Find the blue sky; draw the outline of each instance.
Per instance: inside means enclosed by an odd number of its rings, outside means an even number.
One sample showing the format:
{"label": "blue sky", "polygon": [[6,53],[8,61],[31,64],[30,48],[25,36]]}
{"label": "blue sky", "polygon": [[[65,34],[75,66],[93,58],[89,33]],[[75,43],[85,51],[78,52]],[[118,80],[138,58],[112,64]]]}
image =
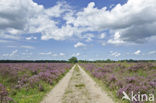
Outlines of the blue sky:
{"label": "blue sky", "polygon": [[101,60],[110,59],[114,60],[129,59],[156,59],[156,28],[156,14],[154,14],[156,7],[156,1],[154,0],[99,0],[82,0],[84,1],[76,0],[1,0],[0,3],[0,59],[35,60],[41,60],[39,59],[49,60],[53,59],[60,60],[66,60],[73,56],[86,60]]}

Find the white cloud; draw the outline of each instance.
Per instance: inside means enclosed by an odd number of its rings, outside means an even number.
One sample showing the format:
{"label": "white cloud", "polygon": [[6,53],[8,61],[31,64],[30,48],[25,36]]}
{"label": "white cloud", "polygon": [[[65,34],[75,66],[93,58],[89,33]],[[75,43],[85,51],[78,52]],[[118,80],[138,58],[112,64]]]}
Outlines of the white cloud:
{"label": "white cloud", "polygon": [[16,46],[6,46],[9,48],[16,48]]}
{"label": "white cloud", "polygon": [[[33,18],[35,14],[37,14],[41,11],[43,10],[43,6],[39,5],[35,3],[31,0],[23,0],[25,1],[17,0],[1,0],[0,3],[0,33],[6,35],[5,39],[6,38],[14,39],[19,38],[20,35],[19,34],[23,33],[28,32],[29,26],[30,28],[29,24],[29,21]],[[0,36],[0,38],[5,38],[2,36]]]}
{"label": "white cloud", "polygon": [[[133,42],[138,43],[145,42],[147,38],[152,37],[150,36],[156,35],[155,33],[156,31],[155,26],[156,28],[156,14],[154,14],[154,13],[156,9],[156,0],[128,0],[128,1],[126,4],[122,5],[119,4],[117,5],[109,11],[104,7],[100,9],[96,8],[94,2],[89,3],[88,6],[81,11],[76,14],[77,15],[71,23],[72,23],[77,27],[81,27],[90,28],[90,31],[97,31],[110,30],[113,32],[119,32],[120,34],[120,38],[119,36],[118,40],[110,40],[109,42],[114,44],[119,43]],[[149,16],[144,16],[147,15]]]}
{"label": "white cloud", "polygon": [[21,48],[30,49],[34,49],[34,47],[32,46],[27,45],[15,46],[11,45],[6,47],[11,48]]}
{"label": "white cloud", "polygon": [[57,5],[54,6],[45,10],[45,12],[48,16],[55,17],[60,17],[62,13],[66,12],[70,7],[70,6],[65,3],[67,2],[58,2]]}
{"label": "white cloud", "polygon": [[34,48],[33,46],[26,45],[22,45],[21,48],[31,49],[35,49]]}
{"label": "white cloud", "polygon": [[37,38],[38,37],[31,36],[29,37],[24,38],[27,40],[36,40]]}
{"label": "white cloud", "polygon": [[76,56],[76,57],[81,55],[79,54],[81,53],[73,53],[72,56]]}
{"label": "white cloud", "polygon": [[58,53],[46,52],[41,52],[40,55],[45,55],[57,57],[55,56],[65,56],[65,54],[64,53],[60,53],[56,54]]}
{"label": "white cloud", "polygon": [[156,54],[156,51],[151,51],[147,53],[151,55],[153,54]]}
{"label": "white cloud", "polygon": [[52,55],[52,52],[41,52],[40,55]]}
{"label": "white cloud", "polygon": [[62,28],[54,27],[48,27],[44,32],[43,30],[41,39],[44,40],[54,39],[57,40],[62,40],[72,37],[75,32],[76,32],[75,29],[76,28],[71,27],[73,26],[67,25],[65,26],[60,27]]}
{"label": "white cloud", "polygon": [[[69,11],[69,6],[67,3],[63,2],[58,2],[57,4],[50,8],[46,9],[42,6],[44,5],[39,5],[31,0],[23,0],[1,0],[0,3],[0,35],[1,33],[0,38],[4,38],[15,39],[20,38],[21,35],[18,34],[36,33],[40,33],[42,34],[41,36],[42,40],[54,39],[58,40],[62,40],[67,37],[69,37],[74,34],[73,33],[70,26],[66,25],[61,27],[56,26],[59,22],[55,20],[52,19],[55,17],[61,17],[64,12],[71,11],[70,9]],[[36,39],[37,38],[28,37],[27,40],[34,39]]]}
{"label": "white cloud", "polygon": [[24,55],[32,55],[32,53],[30,52],[24,52],[20,54]]}
{"label": "white cloud", "polygon": [[100,35],[100,39],[104,39],[106,35],[107,34],[103,33]]}
{"label": "white cloud", "polygon": [[8,56],[14,56],[18,51],[19,50],[16,50],[12,51],[12,53]]}
{"label": "white cloud", "polygon": [[119,37],[121,36],[119,32],[116,32],[114,35],[113,39],[109,39],[108,42],[108,43],[113,44],[117,44],[115,45],[126,43]]}
{"label": "white cloud", "polygon": [[51,55],[55,57],[59,55],[55,53]]}
{"label": "white cloud", "polygon": [[75,48],[87,46],[83,43],[79,42],[74,45]]}
{"label": "white cloud", "polygon": [[94,36],[94,34],[90,33],[84,33],[86,34],[79,35],[79,37],[85,39],[86,42],[89,42],[93,40]]}
{"label": "white cloud", "polygon": [[13,51],[9,54],[4,54],[1,56],[10,56],[10,57],[15,55],[18,51],[17,49]]}
{"label": "white cloud", "polygon": [[0,43],[7,43],[12,41],[6,40],[0,40]]}
{"label": "white cloud", "polygon": [[3,31],[2,33],[2,30],[0,30],[0,38],[4,39],[8,39],[19,40],[20,39],[20,35],[16,34],[11,34],[13,35],[7,34],[6,35]]}
{"label": "white cloud", "polygon": [[65,54],[63,53],[58,54],[61,56],[65,56]]}
{"label": "white cloud", "polygon": [[[55,5],[50,8],[44,8],[44,6],[36,3],[32,0],[0,0],[0,38],[7,39],[14,39],[16,40],[21,39],[22,34],[26,34],[41,33],[41,40],[50,40],[48,39],[63,40],[77,36],[81,38],[81,34],[94,31],[99,32],[106,30],[110,31],[114,33],[114,37],[108,40],[108,43],[117,44],[131,42],[140,43],[145,42],[149,38],[156,35],[155,33],[156,31],[155,26],[156,28],[156,16],[155,12],[156,8],[156,0],[128,0],[127,4],[121,5],[120,4],[113,6],[111,10],[108,10],[104,7],[100,9],[96,7],[94,2],[90,2],[87,7],[82,9],[82,11],[75,11],[65,2],[59,2]],[[65,20],[65,23],[61,24],[58,19]],[[88,37],[86,41],[91,41],[92,37]],[[118,32],[120,36],[116,38]],[[104,38],[104,34],[100,37]],[[26,38],[29,40],[32,38]],[[88,34],[83,34],[86,35]]]}
{"label": "white cloud", "polygon": [[65,56],[65,54],[63,53],[58,53],[46,52],[41,52],[40,55],[41,55],[54,56],[54,57],[61,56]]}
{"label": "white cloud", "polygon": [[2,54],[2,56],[9,56],[9,54]]}
{"label": "white cloud", "polygon": [[135,55],[139,55],[141,52],[142,51],[138,50],[134,52]]}
{"label": "white cloud", "polygon": [[111,55],[115,57],[119,57],[121,54],[117,52],[113,52],[112,50]]}

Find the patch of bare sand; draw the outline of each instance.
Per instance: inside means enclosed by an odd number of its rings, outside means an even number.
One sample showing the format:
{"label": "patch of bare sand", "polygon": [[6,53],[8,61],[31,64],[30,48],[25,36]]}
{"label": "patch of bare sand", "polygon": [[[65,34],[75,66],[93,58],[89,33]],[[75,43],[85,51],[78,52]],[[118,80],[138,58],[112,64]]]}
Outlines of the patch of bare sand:
{"label": "patch of bare sand", "polygon": [[65,93],[62,99],[62,103],[95,103],[91,97],[90,99],[90,95],[87,88],[86,89],[86,84],[83,77],[82,76],[79,68],[78,67],[77,65],[74,70],[73,74],[69,83],[68,88],[67,88]]}
{"label": "patch of bare sand", "polygon": [[75,68],[75,64],[70,71],[65,75],[66,76],[61,79],[63,80],[60,80],[58,84],[47,94],[41,103],[61,103],[62,98],[65,92],[65,90],[67,87],[71,77],[74,69]]}
{"label": "patch of bare sand", "polygon": [[96,83],[82,68],[78,65],[79,68],[82,76],[83,76],[83,80],[85,81],[86,87],[88,90],[91,97],[89,98],[91,98],[95,101],[97,101],[94,103],[114,103],[112,99],[107,95],[108,94],[104,92]]}

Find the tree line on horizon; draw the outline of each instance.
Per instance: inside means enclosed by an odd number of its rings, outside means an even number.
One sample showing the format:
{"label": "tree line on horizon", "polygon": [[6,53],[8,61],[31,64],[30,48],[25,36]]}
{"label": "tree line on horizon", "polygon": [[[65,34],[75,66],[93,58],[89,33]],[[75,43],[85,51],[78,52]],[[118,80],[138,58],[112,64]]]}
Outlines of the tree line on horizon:
{"label": "tree line on horizon", "polygon": [[71,57],[70,59],[66,60],[0,60],[0,63],[109,63],[124,62],[156,62],[156,60],[135,60],[131,59],[127,60],[117,60],[117,61],[109,59],[105,60],[92,60],[94,61],[86,60],[78,60],[77,57]]}

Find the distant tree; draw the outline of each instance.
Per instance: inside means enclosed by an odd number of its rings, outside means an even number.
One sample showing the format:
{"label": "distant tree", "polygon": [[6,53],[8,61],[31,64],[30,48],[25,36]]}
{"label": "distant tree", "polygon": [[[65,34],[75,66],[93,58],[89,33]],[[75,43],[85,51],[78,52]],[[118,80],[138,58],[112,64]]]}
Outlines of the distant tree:
{"label": "distant tree", "polygon": [[112,62],[109,58],[108,60],[107,58],[106,63],[111,63]]}
{"label": "distant tree", "polygon": [[78,61],[76,57],[71,57],[69,60],[70,63],[77,63]]}

